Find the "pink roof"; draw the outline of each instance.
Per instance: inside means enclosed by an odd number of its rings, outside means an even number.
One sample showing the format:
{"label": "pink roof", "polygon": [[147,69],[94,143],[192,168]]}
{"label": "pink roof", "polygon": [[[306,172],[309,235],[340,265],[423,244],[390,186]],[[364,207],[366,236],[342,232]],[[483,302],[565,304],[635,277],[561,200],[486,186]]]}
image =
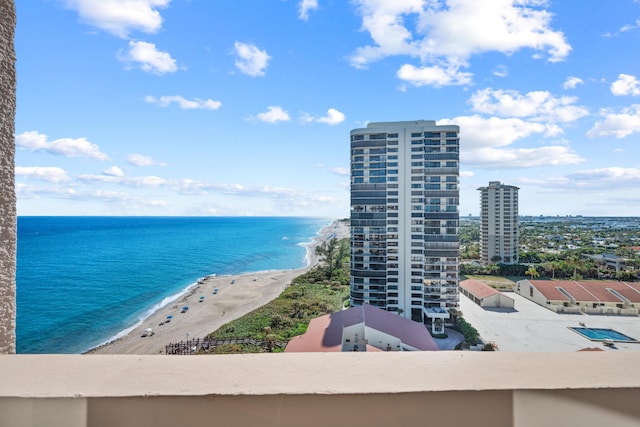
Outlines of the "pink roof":
{"label": "pink roof", "polygon": [[555,301],[570,301],[569,298],[559,291],[557,284],[561,281],[532,280],[534,281],[529,281],[538,291],[542,293],[544,297],[548,300]]}
{"label": "pink roof", "polygon": [[460,282],[460,286],[476,297],[481,299],[489,297],[499,293],[498,291],[491,287],[477,280],[473,279],[467,279]]}
{"label": "pink roof", "polygon": [[[284,352],[340,352],[342,348],[341,336],[336,340],[334,335],[333,337],[329,330],[330,322],[329,315],[325,315],[311,320],[305,334],[293,337],[288,343]],[[327,333],[327,339],[324,338]]]}
{"label": "pink roof", "polygon": [[623,301],[608,289],[613,289],[621,295],[634,303],[640,303],[640,285],[634,283],[630,283],[613,281],[581,281],[555,280],[535,280],[530,282],[544,295],[547,300],[557,300],[568,301],[567,297],[561,293],[558,289],[562,289],[574,298],[577,302],[619,303]]}
{"label": "pink roof", "polygon": [[640,283],[636,282],[621,282],[624,283],[626,287],[630,288],[639,293],[640,293]]}
{"label": "pink roof", "polygon": [[380,331],[400,339],[403,343],[423,351],[438,351],[438,346],[424,325],[375,307],[367,304],[360,306],[354,307],[338,312],[312,319],[305,334],[293,338],[287,345],[285,352],[342,352],[342,342],[343,328],[364,323],[366,327]]}
{"label": "pink roof", "polygon": [[640,303],[640,283],[632,283],[613,281],[609,282],[604,282],[603,285],[606,288],[613,289],[621,295],[626,298],[633,303]]}
{"label": "pink roof", "polygon": [[577,301],[583,301],[598,302],[600,301],[594,294],[590,292],[577,282],[573,281],[562,281],[562,284],[556,284],[556,286],[563,289],[567,292]]}

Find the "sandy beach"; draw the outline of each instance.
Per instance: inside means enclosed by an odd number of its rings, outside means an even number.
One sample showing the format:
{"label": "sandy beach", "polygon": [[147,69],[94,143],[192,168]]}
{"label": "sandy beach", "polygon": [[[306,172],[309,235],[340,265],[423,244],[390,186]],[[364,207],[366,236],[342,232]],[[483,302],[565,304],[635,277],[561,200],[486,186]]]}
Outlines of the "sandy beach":
{"label": "sandy beach", "polygon": [[[315,254],[315,248],[333,237],[342,238],[349,237],[349,226],[341,221],[334,221],[318,233],[307,246],[308,265],[300,269],[267,271],[238,275],[210,276],[201,280],[189,293],[151,315],[139,326],[123,337],[91,350],[86,354],[164,354],[166,344],[194,338],[203,338],[223,325],[246,314],[278,297],[294,278],[304,273],[318,264],[319,260]],[[153,335],[143,337],[144,330],[152,328]],[[182,311],[186,305],[189,310]]]}

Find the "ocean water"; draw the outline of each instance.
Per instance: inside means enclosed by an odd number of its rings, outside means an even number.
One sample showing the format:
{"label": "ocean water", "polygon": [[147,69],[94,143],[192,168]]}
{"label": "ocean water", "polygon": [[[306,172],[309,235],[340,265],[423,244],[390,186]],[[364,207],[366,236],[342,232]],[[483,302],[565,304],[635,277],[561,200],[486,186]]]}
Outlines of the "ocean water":
{"label": "ocean water", "polygon": [[320,218],[276,217],[18,217],[17,278],[17,353],[80,353],[123,334],[154,311],[183,294],[201,278],[212,274],[221,275],[236,274],[277,269],[291,269],[303,267],[307,263],[305,245],[331,220]]}

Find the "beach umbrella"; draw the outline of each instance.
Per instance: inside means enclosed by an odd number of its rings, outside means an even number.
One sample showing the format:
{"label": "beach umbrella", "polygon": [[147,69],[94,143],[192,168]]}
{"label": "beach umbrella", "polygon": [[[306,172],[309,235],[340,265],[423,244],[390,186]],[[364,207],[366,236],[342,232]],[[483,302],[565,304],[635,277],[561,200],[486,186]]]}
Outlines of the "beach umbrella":
{"label": "beach umbrella", "polygon": [[167,319],[171,319],[174,317],[171,315],[166,316]]}
{"label": "beach umbrella", "polygon": [[186,310],[190,309],[189,308],[188,306],[185,306],[181,309]]}

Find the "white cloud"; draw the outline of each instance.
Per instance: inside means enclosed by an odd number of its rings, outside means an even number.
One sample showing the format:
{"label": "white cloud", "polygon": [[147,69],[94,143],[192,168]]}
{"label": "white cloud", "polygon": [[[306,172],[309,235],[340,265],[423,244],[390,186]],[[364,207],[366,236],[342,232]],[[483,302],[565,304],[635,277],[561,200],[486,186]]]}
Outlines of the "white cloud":
{"label": "white cloud", "polygon": [[337,167],[332,169],[332,173],[333,173],[339,176],[350,176],[350,170],[346,168],[343,168]]}
{"label": "white cloud", "polygon": [[288,113],[279,106],[269,106],[266,112],[258,113],[257,116],[258,120],[269,123],[274,123],[292,120]]}
{"label": "white cloud", "polygon": [[90,182],[94,182],[123,185],[133,187],[151,187],[153,188],[167,186],[171,184],[171,181],[155,176],[130,177],[126,177],[119,175],[111,175],[102,173],[102,175],[95,175],[87,174],[78,176],[79,180],[87,183]]}
{"label": "white cloud", "polygon": [[342,123],[345,119],[345,115],[341,112],[333,108],[327,110],[327,115],[323,117],[316,117],[306,113],[302,115],[302,121],[308,123],[315,122],[328,124],[332,126]]}
{"label": "white cloud", "polygon": [[594,169],[579,171],[566,175],[570,179],[576,181],[588,182],[591,185],[596,185],[602,188],[616,188],[620,186],[630,186],[636,189],[640,182],[640,168],[607,167],[609,168]]}
{"label": "white cloud", "polygon": [[70,179],[64,169],[57,167],[23,167],[15,166],[15,173],[16,177],[34,178],[54,183],[58,183],[70,181]]}
{"label": "white cloud", "polygon": [[609,203],[614,199],[613,195],[636,195],[635,191],[628,191],[637,189],[640,184],[640,168],[607,167],[605,168],[582,170],[571,173],[564,176],[554,177],[528,178],[522,177],[520,181],[529,185],[537,186],[547,192],[570,192],[575,195],[576,192],[587,193],[598,193],[597,200]]}
{"label": "white cloud", "polygon": [[370,0],[356,0],[355,4],[359,6],[359,12],[362,17],[362,30],[369,32],[374,42],[374,46],[366,46],[357,49],[350,59],[353,66],[360,68],[374,61],[393,55],[418,55],[419,49],[412,40],[412,32],[404,26],[404,15],[419,14],[423,11],[423,0],[400,0],[389,2]]}
{"label": "white cloud", "polygon": [[156,48],[155,44],[142,41],[129,41],[129,50],[124,54],[120,53],[117,59],[128,64],[134,64],[144,71],[160,75],[167,73],[172,73],[178,70],[175,59],[172,58],[169,53],[160,51]]}
{"label": "white cloud", "polygon": [[105,160],[109,157],[100,151],[98,145],[90,143],[86,138],[79,138],[75,139],[69,138],[63,138],[51,141],[47,141],[47,135],[41,134],[37,131],[28,131],[16,136],[15,141],[17,147],[27,149],[31,151],[42,151],[57,155],[61,155],[67,157],[87,157],[99,160]]}
{"label": "white cloud", "polygon": [[307,21],[309,16],[309,12],[313,10],[317,10],[318,6],[318,1],[316,0],[300,0],[299,7],[299,13],[298,17],[302,20]]}
{"label": "white cloud", "polygon": [[569,76],[565,82],[563,84],[563,88],[566,89],[573,89],[577,87],[579,85],[584,84],[583,80],[580,78],[573,76]]}
{"label": "white cloud", "polygon": [[133,153],[128,156],[127,159],[128,163],[137,166],[166,166],[166,163],[157,161],[147,156],[141,154]]}
{"label": "white cloud", "polygon": [[111,203],[130,203],[138,200],[134,197],[126,193],[121,192],[100,190],[96,190],[91,193],[87,194],[79,195],[79,199],[80,198],[87,200],[94,200],[102,202]]}
{"label": "white cloud", "polygon": [[461,150],[460,155],[462,163],[479,168],[496,169],[506,169],[577,164],[585,160],[564,145],[552,145],[530,148],[516,148],[510,147],[515,143],[526,138],[538,135],[545,137],[554,137],[559,130],[551,124],[528,122],[518,118],[484,118],[478,115],[457,117],[452,119],[438,120],[438,125],[455,124],[461,127]]}
{"label": "white cloud", "polygon": [[163,178],[155,176],[147,176],[143,177],[137,177],[129,182],[136,186],[151,187],[157,187],[165,185],[168,181]]}
{"label": "white cloud", "polygon": [[568,147],[562,146],[545,146],[534,148],[483,148],[474,150],[461,152],[461,161],[466,165],[480,167],[490,169],[514,169],[577,164],[586,161],[582,157],[571,151]]}
{"label": "white cloud", "polygon": [[508,68],[504,65],[498,65],[494,71],[492,72],[495,76],[503,78],[508,76]]}
{"label": "white cloud", "polygon": [[[377,0],[355,0],[362,19],[362,29],[370,34],[374,44],[358,48],[350,58],[351,64],[361,69],[370,63],[392,55],[406,55],[419,58],[421,63],[415,70],[424,69],[433,74],[440,70],[450,70],[446,75],[460,75],[459,68],[468,66],[468,60],[473,55],[494,51],[509,55],[521,49],[529,49],[539,52],[546,51],[551,62],[561,61],[570,53],[571,47],[567,42],[563,33],[550,28],[552,14],[543,9],[547,2],[536,0],[449,0],[439,1],[417,0],[396,0],[392,2]],[[419,81],[432,81],[450,84],[465,84],[466,79],[448,79],[432,77]],[[411,29],[409,23],[416,24]],[[404,73],[413,71],[407,68]]]}
{"label": "white cloud", "polygon": [[271,58],[265,50],[260,50],[256,45],[239,42],[235,42],[235,53],[237,56],[235,63],[236,67],[243,73],[250,76],[264,76],[268,62]]}
{"label": "white cloud", "polygon": [[450,124],[459,125],[461,129],[461,138],[464,142],[463,149],[476,149],[490,147],[504,147],[510,145],[519,140],[535,135],[543,135],[547,136],[550,131],[554,135],[554,128],[544,124],[529,122],[516,118],[498,118],[496,117],[486,118],[476,115],[471,116],[460,116],[452,119],[438,120],[438,125],[443,125]]}
{"label": "white cloud", "polygon": [[72,198],[76,193],[75,189],[57,185],[53,186],[47,184],[42,187],[27,184],[20,182],[16,182],[15,186],[15,190],[18,200],[33,199],[43,197],[66,198]]}
{"label": "white cloud", "polygon": [[474,172],[470,171],[460,171],[460,177],[463,178],[469,178],[474,176],[475,175]]}
{"label": "white cloud", "polygon": [[612,93],[617,96],[631,95],[634,96],[640,96],[640,82],[635,76],[626,74],[619,74],[618,78],[619,79],[612,83],[610,89]]}
{"label": "white cloud", "polygon": [[112,166],[112,167],[106,169],[102,171],[102,174],[108,176],[118,177],[122,177],[124,176],[124,172],[120,168],[116,166]]}
{"label": "white cloud", "polygon": [[318,118],[317,121],[321,123],[325,123],[331,125],[336,125],[343,122],[345,119],[345,115],[341,112],[335,109],[329,108],[326,116]]}
{"label": "white cloud", "polygon": [[445,68],[437,65],[424,67],[416,67],[410,64],[403,64],[397,72],[398,78],[419,87],[429,85],[438,87],[442,86],[459,85],[469,85],[472,81],[473,73],[461,72],[458,67],[454,67],[450,66]]}
{"label": "white cloud", "polygon": [[222,102],[209,99],[205,100],[197,98],[190,100],[178,95],[174,96],[162,96],[158,98],[151,96],[146,96],[145,99],[146,103],[156,104],[162,107],[167,107],[174,103],[178,105],[182,109],[188,110],[197,109],[216,110],[222,106]]}
{"label": "white cloud", "polygon": [[71,9],[77,11],[82,20],[93,26],[109,32],[119,37],[126,38],[131,31],[137,30],[147,33],[155,33],[161,28],[162,18],[157,9],[167,7],[172,0],[65,0],[66,6]]}
{"label": "white cloud", "polygon": [[574,121],[589,114],[586,108],[574,105],[578,98],[567,96],[555,97],[548,91],[533,91],[523,95],[516,91],[510,90],[496,90],[489,88],[475,92],[469,100],[474,111],[489,114],[495,114],[506,117],[527,117],[534,121],[555,122],[569,122]]}
{"label": "white cloud", "polygon": [[622,32],[630,31],[636,29],[640,28],[640,19],[637,19],[634,24],[628,24],[621,27],[619,31]]}
{"label": "white cloud", "polygon": [[593,127],[587,132],[587,136],[591,137],[602,136],[612,136],[616,138],[623,138],[634,133],[640,133],[640,104],[635,104],[625,108],[617,113],[609,109],[603,109],[600,113],[603,119],[595,123]]}
{"label": "white cloud", "polygon": [[559,61],[564,59],[571,50],[562,32],[554,31],[550,28],[552,14],[544,10],[534,8],[547,5],[537,0],[492,0],[479,2],[475,0],[448,0],[448,8],[427,10],[421,24],[423,28],[429,30],[428,35],[422,42],[422,49],[442,55],[454,55],[459,58],[467,58],[473,54],[494,51],[510,54],[520,49],[527,48],[539,51],[548,51],[550,61]]}

